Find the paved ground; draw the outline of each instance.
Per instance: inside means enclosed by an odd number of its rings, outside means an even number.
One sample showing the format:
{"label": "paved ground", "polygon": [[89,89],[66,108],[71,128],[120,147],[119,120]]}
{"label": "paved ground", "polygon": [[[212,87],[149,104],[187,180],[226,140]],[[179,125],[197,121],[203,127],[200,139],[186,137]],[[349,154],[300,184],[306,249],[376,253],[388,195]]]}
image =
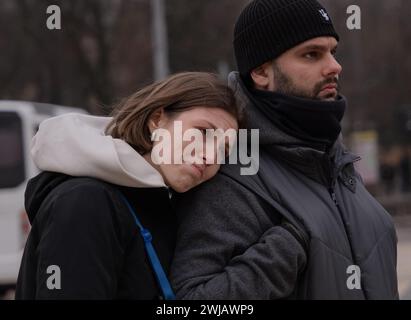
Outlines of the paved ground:
{"label": "paved ground", "polygon": [[398,240],[398,262],[397,266],[399,287],[399,291],[401,299],[411,300],[411,214],[406,216],[399,216],[395,217],[395,221],[397,230]]}

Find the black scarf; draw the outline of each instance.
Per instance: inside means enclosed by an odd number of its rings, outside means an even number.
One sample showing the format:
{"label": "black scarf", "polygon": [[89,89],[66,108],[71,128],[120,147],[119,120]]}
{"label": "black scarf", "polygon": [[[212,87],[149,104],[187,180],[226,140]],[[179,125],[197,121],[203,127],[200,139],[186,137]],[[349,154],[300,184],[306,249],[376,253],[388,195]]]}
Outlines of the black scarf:
{"label": "black scarf", "polygon": [[254,89],[246,89],[249,98],[255,107],[256,107],[278,128],[288,134],[310,144],[315,148],[327,151],[334,145],[341,132],[341,121],[344,115],[346,108],[346,100],[343,96],[339,96],[335,101],[325,101],[287,96],[279,93]]}

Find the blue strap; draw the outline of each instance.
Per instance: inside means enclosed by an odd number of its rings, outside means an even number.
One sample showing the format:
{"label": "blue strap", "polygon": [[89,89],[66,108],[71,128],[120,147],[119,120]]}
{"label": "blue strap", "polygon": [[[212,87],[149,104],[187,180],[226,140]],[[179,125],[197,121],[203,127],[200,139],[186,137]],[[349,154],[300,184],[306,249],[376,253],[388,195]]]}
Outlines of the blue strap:
{"label": "blue strap", "polygon": [[122,197],[133,216],[136,223],[139,228],[144,241],[146,250],[149,257],[150,262],[154,270],[157,280],[158,284],[159,284],[165,300],[176,300],[175,295],[164,271],[154,248],[152,244],[152,236],[149,230],[145,229],[140,222],[134,209],[129,202],[125,196],[120,192],[121,197]]}

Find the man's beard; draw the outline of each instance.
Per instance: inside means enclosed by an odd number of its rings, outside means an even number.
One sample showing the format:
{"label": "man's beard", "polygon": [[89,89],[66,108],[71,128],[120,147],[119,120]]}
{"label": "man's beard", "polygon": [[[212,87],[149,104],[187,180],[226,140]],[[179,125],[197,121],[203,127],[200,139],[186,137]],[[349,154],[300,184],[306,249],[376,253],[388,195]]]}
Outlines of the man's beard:
{"label": "man's beard", "polygon": [[[316,84],[312,90],[313,91],[304,90],[297,87],[290,77],[285,74],[279,67],[276,63],[273,63],[274,78],[276,85],[276,92],[286,95],[291,96],[310,99],[319,100],[335,100],[338,95],[339,89],[339,82],[338,77],[331,77],[324,80]],[[319,96],[322,90],[327,84],[333,84],[337,85],[337,96],[331,93],[325,96],[321,97]]]}

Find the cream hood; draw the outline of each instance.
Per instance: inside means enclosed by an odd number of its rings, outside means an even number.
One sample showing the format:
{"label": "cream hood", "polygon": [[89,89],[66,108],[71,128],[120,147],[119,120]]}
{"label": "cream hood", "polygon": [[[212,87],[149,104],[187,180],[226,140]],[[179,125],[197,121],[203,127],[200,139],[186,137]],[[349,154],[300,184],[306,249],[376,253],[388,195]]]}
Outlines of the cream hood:
{"label": "cream hood", "polygon": [[31,142],[31,154],[35,164],[40,170],[62,173],[73,176],[84,176],[96,178],[114,184],[129,187],[145,187],[149,188],[166,187],[163,178],[143,157],[124,141],[107,136],[104,132],[112,118],[106,117],[100,117],[78,114],[67,114],[46,120],[41,123],[39,130]]}

